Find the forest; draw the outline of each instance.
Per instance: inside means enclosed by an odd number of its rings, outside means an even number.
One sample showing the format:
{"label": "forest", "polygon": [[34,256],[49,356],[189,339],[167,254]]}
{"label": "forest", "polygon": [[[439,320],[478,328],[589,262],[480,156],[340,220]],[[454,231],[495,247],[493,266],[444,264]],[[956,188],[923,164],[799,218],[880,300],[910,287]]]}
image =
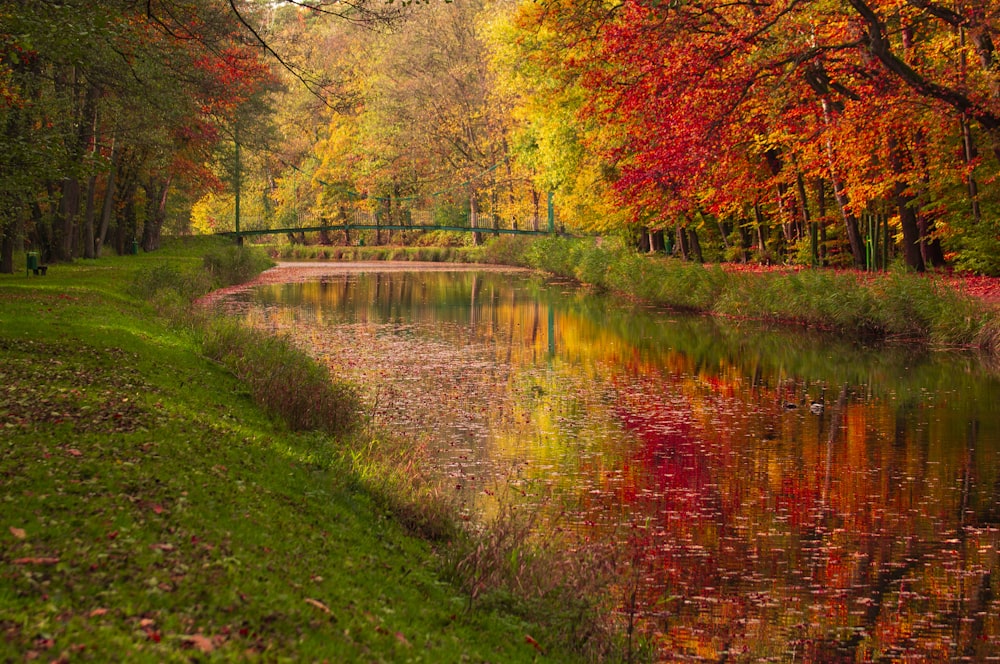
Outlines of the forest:
{"label": "forest", "polygon": [[[0,272],[10,273],[22,251],[37,251],[45,262],[157,249],[161,235],[310,227],[356,222],[544,230],[547,215],[565,232],[624,236],[640,250],[671,253],[690,261],[815,265],[880,269],[899,264],[916,271],[946,267],[983,274],[1000,275],[1000,73],[995,35],[1000,26],[1000,3],[995,0],[594,0],[265,1],[260,0],[5,0],[0,6]],[[403,232],[395,242],[472,242],[472,234]],[[344,242],[344,234],[322,233],[308,241]]]}

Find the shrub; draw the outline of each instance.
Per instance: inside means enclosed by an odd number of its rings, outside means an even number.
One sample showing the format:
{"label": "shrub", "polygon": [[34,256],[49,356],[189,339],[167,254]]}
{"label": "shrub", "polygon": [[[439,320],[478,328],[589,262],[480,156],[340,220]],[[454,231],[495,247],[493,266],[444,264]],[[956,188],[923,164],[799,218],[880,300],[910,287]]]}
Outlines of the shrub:
{"label": "shrub", "polygon": [[531,241],[527,238],[511,235],[503,235],[499,237],[489,239],[484,245],[470,252],[473,261],[490,264],[505,265],[523,265],[523,256]]}
{"label": "shrub", "polygon": [[210,275],[200,270],[183,271],[175,264],[164,262],[139,270],[133,279],[132,292],[141,299],[152,303],[161,314],[171,316],[179,313],[195,299],[211,291],[214,285]]}
{"label": "shrub", "polygon": [[612,621],[614,616],[607,608],[620,572],[614,546],[573,541],[571,536],[562,537],[554,536],[538,537],[537,510],[521,510],[507,498],[502,497],[489,522],[454,539],[442,553],[446,577],[464,591],[470,607],[476,602],[485,607],[498,606],[530,619],[549,631],[547,640],[565,639],[561,645],[594,661],[625,660],[634,661],[631,656],[623,657],[622,644],[616,642],[619,631]]}
{"label": "shrub", "polygon": [[274,264],[262,249],[242,247],[234,245],[215,250],[205,255],[203,260],[205,268],[218,286],[225,286],[242,283],[248,281]]}
{"label": "shrub", "polygon": [[338,435],[352,432],[360,422],[361,402],[357,389],[349,383],[334,381],[328,370],[295,346],[285,337],[272,335],[245,327],[230,319],[219,319],[205,325],[202,346],[205,355],[229,368],[249,389],[252,398],[268,412],[284,421],[292,431],[318,431]]}
{"label": "shrub", "polygon": [[990,354],[995,358],[1000,357],[1000,316],[994,316],[987,319],[983,325],[977,331],[975,341],[976,346],[980,349]]}

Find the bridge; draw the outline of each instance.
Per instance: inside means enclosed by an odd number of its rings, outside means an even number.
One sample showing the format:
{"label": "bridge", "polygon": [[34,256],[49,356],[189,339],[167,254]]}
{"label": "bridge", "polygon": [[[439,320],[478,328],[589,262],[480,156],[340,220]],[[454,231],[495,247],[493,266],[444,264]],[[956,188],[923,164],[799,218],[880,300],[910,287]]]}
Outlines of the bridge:
{"label": "bridge", "polygon": [[[296,227],[241,229],[241,193],[240,144],[236,141],[236,167],[234,177],[235,214],[233,231],[219,231],[217,235],[234,238],[241,245],[244,237],[321,232],[344,231],[348,238],[351,231],[432,231],[539,236],[556,234],[553,192],[547,192],[547,230],[519,229],[515,220],[510,228],[500,227],[496,222],[485,226],[479,223],[484,220],[474,209],[470,209],[466,218],[468,225],[445,225],[395,222],[381,223],[383,212],[370,209],[366,210],[355,208],[349,211],[342,206],[338,219],[344,219],[339,223],[326,223],[319,225]],[[430,199],[436,199],[450,192],[468,187],[473,181],[493,172],[499,167],[501,163],[496,163],[469,180],[423,197]],[[418,201],[420,197],[406,196],[370,197],[380,205],[387,203],[391,211],[393,202],[398,206],[402,201]],[[370,198],[365,194],[346,190],[348,201],[360,201]],[[536,198],[536,212],[531,226],[538,227],[537,202]],[[285,162],[288,167],[299,172],[303,172],[296,165]],[[322,186],[334,188],[332,184],[317,180]],[[408,218],[415,210],[407,210]]]}
{"label": "bridge", "polygon": [[320,232],[341,231],[345,232],[370,230],[379,231],[435,231],[468,232],[487,234],[504,234],[538,236],[546,236],[556,234],[555,224],[550,222],[549,227],[545,230],[534,230],[509,228],[458,226],[420,225],[388,224],[354,224],[348,223],[313,226],[263,229],[248,229],[218,232],[217,235],[234,238],[239,242],[243,237]]}

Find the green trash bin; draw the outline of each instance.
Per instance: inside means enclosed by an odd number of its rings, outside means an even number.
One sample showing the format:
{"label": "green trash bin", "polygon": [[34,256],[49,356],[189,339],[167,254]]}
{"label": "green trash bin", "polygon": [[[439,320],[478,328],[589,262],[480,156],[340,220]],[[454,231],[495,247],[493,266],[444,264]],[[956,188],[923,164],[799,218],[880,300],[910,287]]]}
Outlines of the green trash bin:
{"label": "green trash bin", "polygon": [[26,252],[26,275],[31,272],[37,272],[39,264],[39,252]]}
{"label": "green trash bin", "polygon": [[137,240],[133,240],[132,242],[131,253],[133,255],[137,255],[139,251],[139,244]]}

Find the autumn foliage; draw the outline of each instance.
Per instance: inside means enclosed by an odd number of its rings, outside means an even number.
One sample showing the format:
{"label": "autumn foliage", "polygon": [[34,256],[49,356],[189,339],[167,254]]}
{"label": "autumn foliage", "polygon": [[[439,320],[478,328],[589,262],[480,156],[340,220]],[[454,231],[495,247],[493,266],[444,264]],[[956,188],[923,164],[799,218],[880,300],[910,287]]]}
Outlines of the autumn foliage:
{"label": "autumn foliage", "polygon": [[587,98],[577,111],[581,121],[595,120],[601,130],[586,143],[615,173],[608,183],[618,204],[629,209],[633,220],[649,230],[674,232],[682,243],[697,233],[721,243],[729,258],[783,260],[798,253],[813,262],[836,261],[864,267],[879,263],[878,243],[916,269],[942,264],[947,250],[964,266],[996,270],[989,255],[997,243],[993,187],[1000,106],[991,35],[998,14],[992,3],[940,4],[923,0],[824,3],[783,0],[751,3],[704,0],[570,3],[554,1],[522,4],[519,23],[525,34],[548,30],[547,49],[573,52],[558,63],[575,71]]}

